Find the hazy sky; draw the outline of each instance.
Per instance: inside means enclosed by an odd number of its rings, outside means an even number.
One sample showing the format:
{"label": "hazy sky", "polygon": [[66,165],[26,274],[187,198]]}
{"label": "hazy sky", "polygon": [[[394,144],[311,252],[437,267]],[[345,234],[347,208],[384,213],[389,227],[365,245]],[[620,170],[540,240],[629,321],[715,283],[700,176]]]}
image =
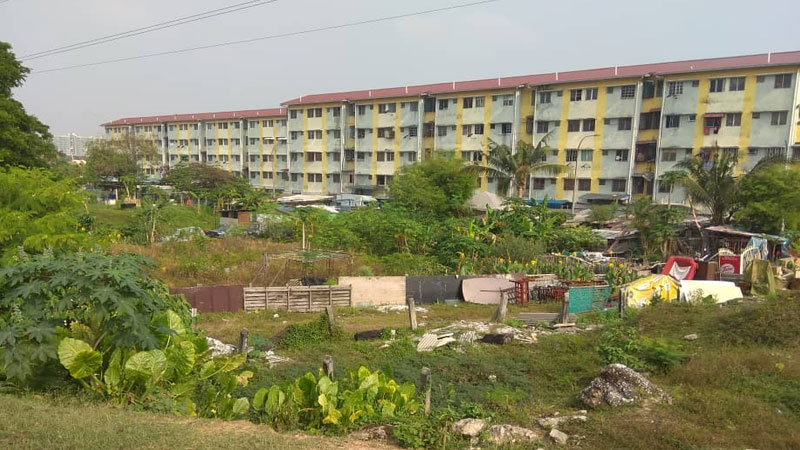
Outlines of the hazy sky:
{"label": "hazy sky", "polygon": [[[568,1],[500,0],[494,3],[394,21],[214,49],[37,75],[37,70],[327,26],[469,2],[474,0],[279,0],[273,3],[165,30],[25,63],[34,70],[23,87],[14,91],[17,98],[57,134],[72,132],[86,135],[100,133],[99,123],[121,117],[272,107],[304,94],[581,69],[672,60],[794,50],[800,50],[800,38],[796,26],[800,11],[800,0],[730,0],[614,1],[582,0]],[[0,3],[0,40],[10,42],[19,56],[235,4],[242,0],[9,0]]]}

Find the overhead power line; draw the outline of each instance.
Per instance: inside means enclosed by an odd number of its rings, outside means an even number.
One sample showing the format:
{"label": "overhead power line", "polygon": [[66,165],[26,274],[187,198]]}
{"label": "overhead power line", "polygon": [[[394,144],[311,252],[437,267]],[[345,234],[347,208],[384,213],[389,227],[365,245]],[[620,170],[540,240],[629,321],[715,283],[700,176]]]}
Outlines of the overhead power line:
{"label": "overhead power line", "polygon": [[500,0],[485,0],[426,10],[348,23],[271,35],[247,39],[173,50],[128,57],[74,65],[50,69],[40,70],[32,70],[32,74],[46,73],[115,63],[147,58],[183,53],[242,44],[265,40],[282,38],[351,27],[388,21],[469,7],[496,2]]}
{"label": "overhead power line", "polygon": [[244,2],[175,19],[131,30],[76,43],[26,55],[20,57],[21,60],[32,60],[55,55],[131,37],[178,26],[210,18],[243,10],[276,2],[277,0],[250,0]]}

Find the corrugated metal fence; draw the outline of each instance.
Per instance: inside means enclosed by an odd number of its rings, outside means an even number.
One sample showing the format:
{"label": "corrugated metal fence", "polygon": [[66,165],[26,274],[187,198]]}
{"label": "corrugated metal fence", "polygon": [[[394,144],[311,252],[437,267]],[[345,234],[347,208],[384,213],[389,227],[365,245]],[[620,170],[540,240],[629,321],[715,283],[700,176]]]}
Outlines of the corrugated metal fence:
{"label": "corrugated metal fence", "polygon": [[174,288],[170,289],[171,294],[181,294],[185,296],[190,304],[200,312],[209,312],[240,311],[244,308],[243,286],[239,285],[229,285],[225,286],[208,286],[185,288]]}
{"label": "corrugated metal fence", "polygon": [[279,309],[294,312],[316,312],[321,311],[327,306],[333,306],[344,307],[352,305],[351,286],[288,286],[284,287],[247,287],[243,288],[244,296],[244,311],[253,311],[267,309]]}

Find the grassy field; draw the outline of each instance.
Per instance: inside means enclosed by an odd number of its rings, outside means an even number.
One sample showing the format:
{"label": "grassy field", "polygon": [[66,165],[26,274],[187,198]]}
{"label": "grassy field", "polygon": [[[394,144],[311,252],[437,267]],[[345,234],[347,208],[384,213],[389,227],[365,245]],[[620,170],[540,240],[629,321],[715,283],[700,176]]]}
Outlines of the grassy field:
{"label": "grassy field", "polygon": [[[576,397],[605,363],[597,348],[606,341],[604,333],[613,327],[633,327],[645,339],[659,339],[681,347],[689,360],[666,371],[651,371],[647,376],[674,396],[674,405],[651,405],[645,408],[628,407],[592,411],[588,423],[567,425],[562,431],[586,437],[580,446],[595,449],[664,449],[727,448],[800,449],[800,301],[752,303],[736,307],[661,305],[645,309],[622,323],[608,324],[604,329],[571,335],[541,336],[537,344],[515,344],[508,346],[480,345],[460,353],[446,347],[430,353],[418,353],[411,342],[402,339],[387,348],[380,348],[382,341],[353,342],[352,333],[366,329],[407,326],[407,314],[344,309],[337,312],[337,321],[344,330],[343,339],[294,349],[278,349],[278,354],[292,358],[293,363],[270,368],[254,363],[256,377],[244,392],[251,394],[260,387],[285,382],[310,371],[316,372],[324,355],[332,355],[340,374],[363,364],[375,369],[391,366],[398,381],[416,381],[421,367],[431,367],[434,376],[433,407],[459,409],[473,404],[494,415],[495,422],[534,426],[536,417],[555,412],[568,413],[582,408]],[[288,324],[316,320],[308,315],[265,312],[248,314],[218,314],[199,317],[199,326],[219,338],[233,343],[240,329],[247,326],[251,334],[269,338]],[[492,308],[478,305],[435,305],[419,319],[429,327],[455,320],[487,320]],[[694,332],[700,336],[696,341],[684,341],[683,336]],[[509,318],[519,310],[512,309]]]}
{"label": "grassy field", "polygon": [[322,438],[296,434],[279,434],[264,426],[259,426],[246,421],[223,421],[207,419],[194,419],[132,411],[107,405],[82,403],[73,397],[13,396],[0,394],[0,448],[5,449],[165,449],[206,449],[211,450],[252,448],[298,450],[305,449],[322,450],[347,448],[352,449],[384,449],[390,447],[377,444],[369,444],[342,439]]}

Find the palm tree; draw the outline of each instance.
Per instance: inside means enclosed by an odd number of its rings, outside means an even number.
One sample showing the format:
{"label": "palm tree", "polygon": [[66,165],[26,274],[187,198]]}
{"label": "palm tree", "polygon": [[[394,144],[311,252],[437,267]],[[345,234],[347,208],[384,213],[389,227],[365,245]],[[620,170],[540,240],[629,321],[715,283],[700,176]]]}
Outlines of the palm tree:
{"label": "palm tree", "polygon": [[488,157],[488,162],[486,166],[476,164],[464,167],[466,170],[483,175],[488,175],[497,179],[500,192],[508,192],[514,187],[517,197],[523,198],[527,184],[532,174],[541,173],[552,175],[558,175],[567,169],[565,165],[546,163],[546,157],[551,148],[544,144],[544,139],[535,145],[519,141],[514,153],[508,145],[499,145],[490,140],[490,151]]}
{"label": "palm tree", "polygon": [[[723,224],[730,221],[737,207],[738,201],[738,179],[735,174],[737,163],[734,153],[721,151],[717,146],[710,150],[709,156],[706,160],[699,155],[680,161],[675,167],[685,171],[685,175],[676,181],[686,188],[691,200],[705,206],[711,213],[713,225]],[[769,157],[761,159],[748,173],[753,173],[785,159]]]}
{"label": "palm tree", "polygon": [[664,184],[669,187],[668,200],[668,209],[671,209],[672,199],[675,185],[680,183],[687,175],[686,171],[680,170],[672,170],[664,173],[660,179],[660,183]]}

